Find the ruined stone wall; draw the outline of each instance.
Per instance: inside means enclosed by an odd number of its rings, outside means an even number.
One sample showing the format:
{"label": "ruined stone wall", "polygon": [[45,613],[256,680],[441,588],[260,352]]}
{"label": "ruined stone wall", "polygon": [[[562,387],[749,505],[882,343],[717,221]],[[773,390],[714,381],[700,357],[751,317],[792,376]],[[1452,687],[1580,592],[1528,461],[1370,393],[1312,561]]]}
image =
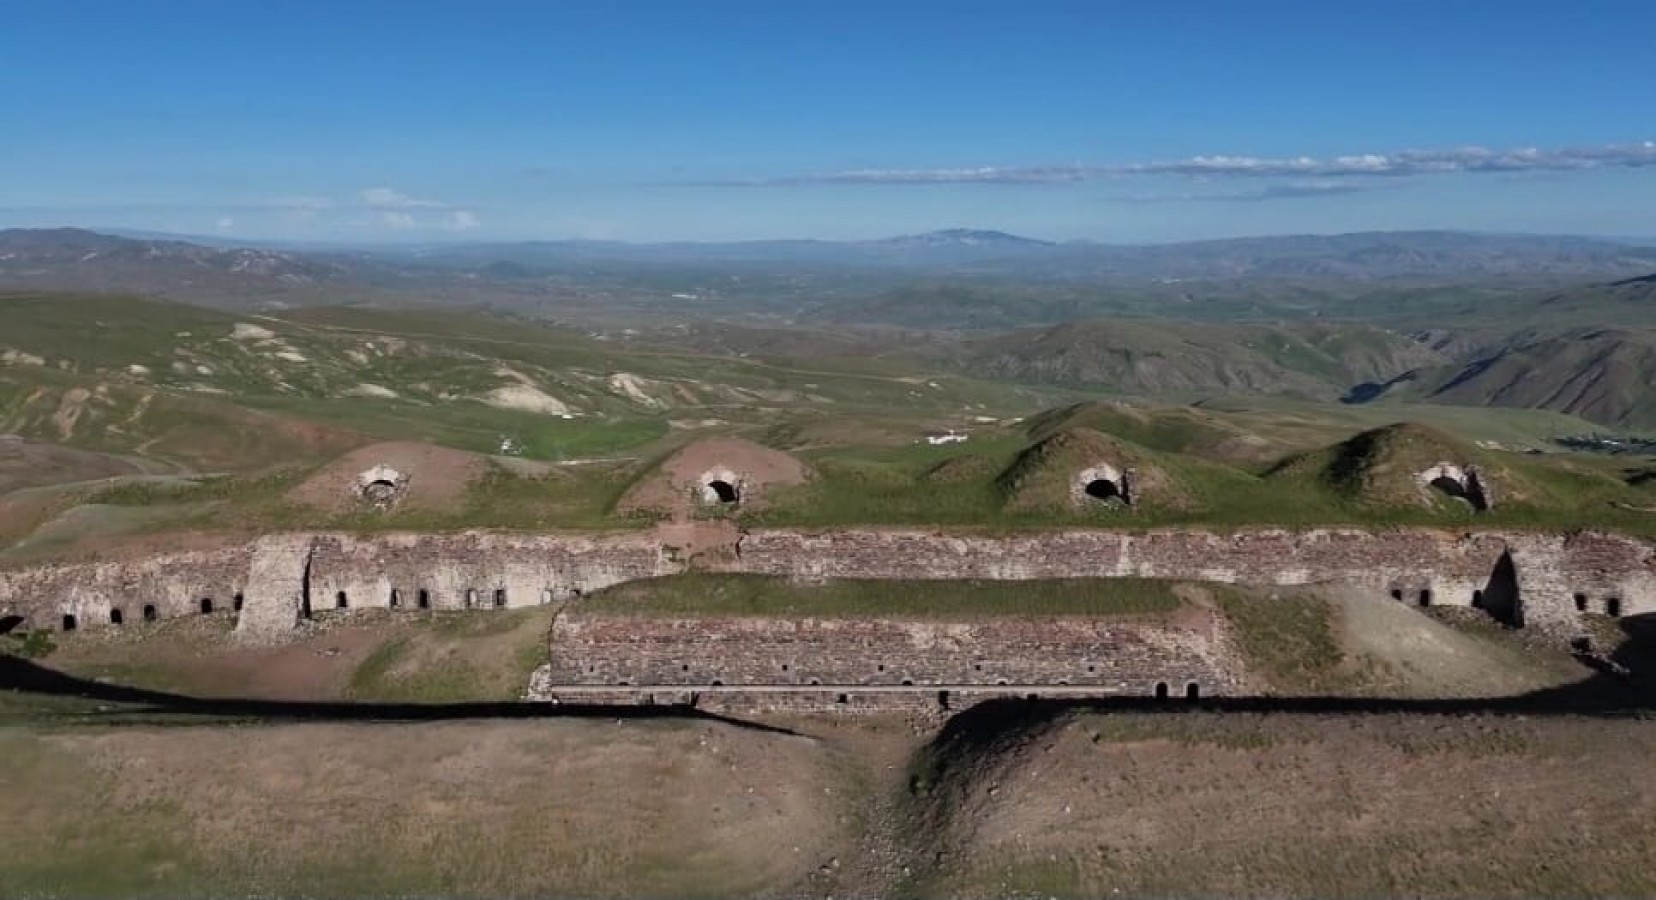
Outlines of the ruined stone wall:
{"label": "ruined stone wall", "polygon": [[0,615],[22,616],[31,628],[61,629],[72,615],[76,627],[113,624],[111,612],[119,609],[123,625],[141,622],[151,610],[154,618],[201,614],[205,598],[213,611],[233,610],[240,614],[236,631],[246,636],[279,635],[292,629],[308,613],[338,607],[389,607],[394,589],[400,606],[415,610],[423,600],[429,609],[517,607],[566,598],[624,581],[678,572],[661,543],[649,535],[394,534],[365,537],[331,533],[275,535],[213,551],[170,553],[117,562],[58,563],[0,572]]}
{"label": "ruined stone wall", "polygon": [[1024,617],[966,621],[882,619],[715,617],[676,618],[588,613],[577,605],[562,611],[553,627],[548,677],[553,684],[600,686],[861,686],[1068,685],[1097,687],[1096,693],[1154,695],[1157,685],[1180,694],[1192,683],[1206,693],[1225,693],[1234,685],[1222,623],[1212,612],[1194,611],[1182,616],[1132,618]]}
{"label": "ruined stone wall", "polygon": [[1621,615],[1656,612],[1656,549],[1647,541],[1595,532],[1568,536],[1517,532],[1456,533],[1427,529],[1368,531],[1356,529],[1279,530],[1258,528],[1227,535],[1193,530],[1165,530],[1136,533],[1100,530],[1073,530],[1006,536],[964,535],[914,530],[848,530],[815,533],[792,530],[757,530],[742,537],[737,570],[801,578],[947,578],[1026,579],[1070,577],[1160,577],[1255,585],[1292,585],[1339,581],[1370,587],[1376,596],[1436,604],[1471,606],[1488,587],[1503,554],[1510,552],[1528,622],[1573,622],[1576,593],[1588,594],[1592,611],[1603,611],[1605,599],[1616,598]]}
{"label": "ruined stone wall", "polygon": [[561,601],[626,581],[667,574],[680,570],[653,535],[586,536],[574,535],[519,535],[476,532],[450,535],[397,534],[368,537],[325,535],[315,537],[310,564],[310,599],[313,609],[335,608],[342,598],[349,607],[391,607],[393,590],[399,606],[416,609],[422,602],[435,609],[514,608]]}
{"label": "ruined stone wall", "polygon": [[21,615],[30,628],[61,629],[111,625],[117,615],[124,624],[210,611],[231,610],[239,605],[247,588],[251,545],[236,545],[222,549],[163,553],[135,560],[47,564],[22,570],[0,571],[0,615]]}
{"label": "ruined stone wall", "polygon": [[[817,533],[781,529],[696,537],[695,552],[726,570],[798,577],[1011,579],[1140,576],[1268,585],[1339,581],[1365,586],[1378,598],[1469,606],[1491,591],[1501,558],[1510,554],[1516,600],[1526,624],[1572,625],[1578,609],[1626,615],[1656,612],[1656,548],[1648,541],[1600,533],[1565,535],[1518,532],[1454,533],[1440,530],[1252,529],[1226,535],[1186,529],[1151,531],[1070,530],[995,536],[915,530],[865,529]],[[665,531],[600,536],[475,533],[354,536],[334,533],[273,535],[221,549],[164,553],[127,561],[56,562],[0,572],[0,616],[24,616],[31,628],[59,628],[70,615],[79,627],[108,624],[117,608],[126,624],[141,621],[148,606],[160,617],[200,613],[203,598],[219,611],[245,601],[239,629],[244,634],[280,634],[300,621],[307,603],[315,612],[334,607],[341,592],[350,607],[389,607],[393,589],[402,608],[418,608],[422,591],[430,608],[521,606],[565,599],[628,580],[683,571],[683,536]]]}

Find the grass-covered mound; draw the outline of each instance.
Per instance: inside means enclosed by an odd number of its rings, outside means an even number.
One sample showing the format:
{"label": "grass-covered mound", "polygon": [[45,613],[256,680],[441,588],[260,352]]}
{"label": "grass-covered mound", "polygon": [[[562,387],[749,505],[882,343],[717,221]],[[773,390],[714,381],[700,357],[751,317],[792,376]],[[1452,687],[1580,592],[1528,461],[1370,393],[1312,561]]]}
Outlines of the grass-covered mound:
{"label": "grass-covered mound", "polygon": [[1025,430],[1031,440],[1041,441],[1071,429],[1082,428],[1116,436],[1156,451],[1187,454],[1232,464],[1258,464],[1273,461],[1281,455],[1281,448],[1272,442],[1236,424],[1209,412],[1191,407],[1167,407],[1147,408],[1117,401],[1096,401],[1075,404],[1046,411],[1026,419]]}
{"label": "grass-covered mound", "polygon": [[1187,487],[1163,468],[1154,452],[1123,439],[1084,428],[1069,428],[1056,432],[1025,449],[999,477],[996,483],[1005,496],[1008,511],[1087,509],[1119,512],[1121,504],[1097,502],[1089,503],[1075,491],[1080,473],[1107,468],[1123,474],[1127,482],[1127,495],[1133,508],[1156,509],[1185,509],[1194,502]]}
{"label": "grass-covered mound", "polygon": [[1365,431],[1330,447],[1291,458],[1271,473],[1271,478],[1286,485],[1296,480],[1314,480],[1342,501],[1363,508],[1462,510],[1468,505],[1444,493],[1422,484],[1421,474],[1446,464],[1462,471],[1474,469],[1492,504],[1528,504],[1539,499],[1541,491],[1497,454],[1428,427],[1412,423],[1399,423]]}

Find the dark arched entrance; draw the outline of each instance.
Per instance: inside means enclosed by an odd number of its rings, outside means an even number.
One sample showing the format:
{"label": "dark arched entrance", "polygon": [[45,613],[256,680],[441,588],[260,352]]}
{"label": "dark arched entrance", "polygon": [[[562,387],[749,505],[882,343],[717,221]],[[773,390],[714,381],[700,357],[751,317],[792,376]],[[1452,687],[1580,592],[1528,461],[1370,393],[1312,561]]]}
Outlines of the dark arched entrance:
{"label": "dark arched entrance", "polygon": [[1488,582],[1482,592],[1481,608],[1497,621],[1512,627],[1524,627],[1524,616],[1515,564],[1509,550],[1501,554],[1494,567]]}
{"label": "dark arched entrance", "polygon": [[1109,479],[1100,478],[1089,481],[1084,488],[1085,495],[1095,500],[1106,501],[1122,499],[1123,495],[1117,483]]}

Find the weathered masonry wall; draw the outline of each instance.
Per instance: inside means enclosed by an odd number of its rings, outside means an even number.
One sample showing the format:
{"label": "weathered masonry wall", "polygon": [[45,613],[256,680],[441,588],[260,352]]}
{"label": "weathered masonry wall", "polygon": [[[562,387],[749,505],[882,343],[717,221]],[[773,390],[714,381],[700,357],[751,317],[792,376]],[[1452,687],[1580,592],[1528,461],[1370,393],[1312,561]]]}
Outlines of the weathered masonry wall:
{"label": "weathered masonry wall", "polygon": [[578,604],[561,612],[553,629],[547,679],[554,685],[619,686],[964,686],[1053,685],[1092,686],[1097,694],[1140,694],[1200,692],[1225,694],[1236,679],[1228,668],[1225,635],[1217,616],[1203,612],[1174,619],[1018,618],[965,621],[721,617],[665,618],[584,612]]}
{"label": "weathered masonry wall", "polygon": [[670,562],[662,545],[649,534],[602,538],[575,536],[534,536],[474,533],[453,536],[406,534],[364,538],[325,534],[314,538],[310,559],[310,604],[313,610],[341,607],[466,608],[514,608],[562,601],[621,582],[677,572],[679,567]]}
{"label": "weathered masonry wall", "polygon": [[[1378,599],[1514,609],[1519,621],[1570,626],[1579,610],[1624,615],[1656,612],[1656,548],[1648,541],[1601,533],[1558,535],[1515,532],[1453,533],[1419,528],[1372,532],[1353,529],[1249,530],[1226,535],[1192,530],[1149,531],[1069,530],[1006,536],[961,535],[934,531],[865,529],[818,533],[767,529],[721,539],[726,545],[696,548],[728,570],[799,577],[1027,579],[1065,577],[1161,577],[1261,585],[1286,585],[1341,581],[1369,588]],[[128,561],[62,562],[0,572],[0,618],[38,628],[86,627],[227,610],[239,611],[238,632],[250,636],[283,634],[310,611],[347,607],[497,608],[557,602],[619,582],[683,571],[681,540],[672,531],[612,535],[392,534],[367,537],[331,533],[274,535],[214,550],[165,553]]]}
{"label": "weathered masonry wall", "polygon": [[742,571],[799,577],[1032,579],[1068,577],[1160,577],[1259,585],[1294,585],[1341,581],[1369,587],[1377,595],[1407,602],[1466,606],[1514,599],[1523,622],[1572,624],[1578,611],[1609,612],[1614,615],[1656,612],[1656,548],[1648,541],[1600,533],[1560,535],[1513,532],[1454,533],[1425,529],[1403,529],[1373,532],[1354,529],[1278,530],[1246,530],[1228,535],[1182,529],[1136,533],[1100,530],[1072,530],[1009,536],[950,535],[924,531],[864,530],[811,533],[788,530],[760,530],[743,536],[737,568]]}
{"label": "weathered masonry wall", "polygon": [[237,632],[250,637],[278,635],[291,630],[310,613],[336,608],[397,607],[412,609],[510,608],[557,601],[624,581],[678,572],[661,543],[650,536],[518,535],[463,533],[448,535],[398,534],[364,537],[336,534],[277,535],[213,551],[162,554],[132,561],[53,564],[0,572],[0,616],[20,618],[31,628],[50,629],[133,623],[142,620],[227,611],[238,613]]}

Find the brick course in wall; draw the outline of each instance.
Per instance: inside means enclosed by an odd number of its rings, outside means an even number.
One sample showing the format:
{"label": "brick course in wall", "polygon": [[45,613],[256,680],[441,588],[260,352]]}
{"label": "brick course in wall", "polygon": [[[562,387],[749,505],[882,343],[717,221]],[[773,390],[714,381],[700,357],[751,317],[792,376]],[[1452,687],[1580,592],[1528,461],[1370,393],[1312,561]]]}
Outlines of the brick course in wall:
{"label": "brick course in wall", "polygon": [[548,678],[555,684],[601,686],[773,686],[1086,685],[1108,694],[1152,694],[1158,682],[1182,691],[1187,684],[1201,684],[1208,693],[1227,693],[1235,678],[1226,666],[1225,642],[1218,616],[1207,613],[1180,619],[1016,618],[963,621],[729,617],[664,618],[586,613],[577,605],[560,613],[552,631]]}

